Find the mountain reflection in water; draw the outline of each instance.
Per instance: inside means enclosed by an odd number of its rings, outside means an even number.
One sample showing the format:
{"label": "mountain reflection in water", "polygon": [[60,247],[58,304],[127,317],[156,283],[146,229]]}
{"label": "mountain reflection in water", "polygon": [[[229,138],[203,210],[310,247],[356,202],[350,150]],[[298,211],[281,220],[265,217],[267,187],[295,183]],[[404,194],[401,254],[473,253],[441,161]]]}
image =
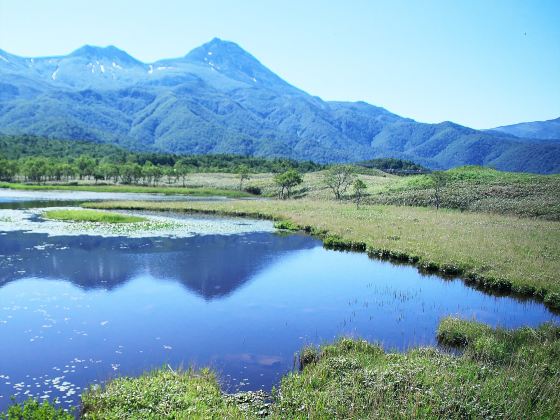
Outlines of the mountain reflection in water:
{"label": "mountain reflection in water", "polygon": [[289,235],[262,233],[254,233],[242,235],[213,235],[184,238],[113,238],[90,236],[69,236],[52,238],[44,234],[32,234],[21,232],[11,232],[0,237],[0,286],[14,280],[32,277],[67,280],[85,289],[101,288],[110,290],[140,275],[146,274],[155,277],[179,282],[192,292],[208,300],[224,297],[229,295],[246,282],[262,267],[290,251],[313,248],[319,245],[319,241],[303,235]]}

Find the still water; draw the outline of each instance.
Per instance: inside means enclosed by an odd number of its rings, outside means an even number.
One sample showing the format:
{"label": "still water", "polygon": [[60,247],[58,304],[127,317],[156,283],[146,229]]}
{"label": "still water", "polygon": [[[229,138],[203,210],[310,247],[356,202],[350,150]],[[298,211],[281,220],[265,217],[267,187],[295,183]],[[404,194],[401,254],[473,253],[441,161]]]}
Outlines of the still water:
{"label": "still water", "polygon": [[5,409],[12,395],[21,400],[29,396],[52,400],[56,398],[65,406],[79,405],[79,395],[89,384],[98,383],[119,375],[135,375],[147,370],[168,365],[172,367],[211,366],[217,371],[226,391],[269,389],[294,365],[294,354],[305,344],[321,344],[342,336],[360,337],[381,343],[387,349],[403,350],[413,346],[436,344],[435,333],[439,319],[452,314],[506,327],[535,326],[546,321],[560,321],[559,317],[538,303],[488,295],[467,287],[460,281],[422,275],[414,268],[371,259],[363,254],[325,250],[319,241],[305,235],[262,231],[182,237],[103,237],[92,235],[55,236],[17,231],[0,232],[0,409]]}

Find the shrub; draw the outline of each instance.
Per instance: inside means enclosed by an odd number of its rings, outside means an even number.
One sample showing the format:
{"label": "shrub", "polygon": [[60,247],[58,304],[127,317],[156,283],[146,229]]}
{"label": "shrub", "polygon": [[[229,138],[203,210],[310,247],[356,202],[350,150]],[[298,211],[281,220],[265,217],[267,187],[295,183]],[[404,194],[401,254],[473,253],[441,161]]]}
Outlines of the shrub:
{"label": "shrub", "polygon": [[296,231],[301,230],[299,226],[293,222],[289,220],[279,220],[274,223],[274,227],[277,229],[286,230]]}
{"label": "shrub", "polygon": [[245,189],[246,192],[255,195],[261,195],[262,193],[262,191],[260,187],[256,186],[247,186]]}
{"label": "shrub", "polygon": [[316,347],[308,346],[303,348],[303,349],[299,355],[299,369],[302,370],[308,365],[316,363],[319,359],[320,355],[319,351]]}

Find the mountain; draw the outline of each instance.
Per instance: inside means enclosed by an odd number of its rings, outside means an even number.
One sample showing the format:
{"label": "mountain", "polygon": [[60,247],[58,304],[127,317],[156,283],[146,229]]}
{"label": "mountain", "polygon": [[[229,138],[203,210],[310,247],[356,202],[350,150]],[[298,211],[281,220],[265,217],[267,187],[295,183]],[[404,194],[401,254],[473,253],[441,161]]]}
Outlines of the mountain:
{"label": "mountain", "polygon": [[536,139],[553,139],[560,140],[560,118],[544,121],[527,122],[504,126],[498,127],[491,130],[495,131],[504,132],[518,137]]}
{"label": "mountain", "polygon": [[312,96],[286,82],[236,44],[216,38],[181,57],[146,64],[115,47],[85,46],[66,56],[30,58],[19,57],[0,50],[0,132],[7,134],[32,134],[56,138],[76,139],[117,144],[131,149],[196,154],[223,153],[273,157],[279,156],[321,162],[347,162],[389,157],[411,160],[428,167],[441,169],[466,164],[490,165],[499,169],[549,173],[560,172],[560,143],[546,140],[527,141],[510,134],[497,131],[478,131],[449,122],[437,124],[422,124],[364,102],[331,102]]}

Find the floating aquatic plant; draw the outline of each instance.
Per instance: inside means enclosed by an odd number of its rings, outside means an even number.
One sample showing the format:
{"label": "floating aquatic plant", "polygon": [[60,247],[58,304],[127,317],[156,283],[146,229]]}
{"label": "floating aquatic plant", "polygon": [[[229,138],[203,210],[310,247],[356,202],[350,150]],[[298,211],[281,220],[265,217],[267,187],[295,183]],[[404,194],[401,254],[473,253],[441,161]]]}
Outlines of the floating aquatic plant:
{"label": "floating aquatic plant", "polygon": [[172,214],[166,215],[148,215],[129,212],[109,213],[110,217],[116,215],[124,220],[138,220],[131,223],[95,221],[95,218],[102,221],[105,217],[92,216],[90,220],[63,220],[55,220],[44,216],[58,215],[78,215],[81,210],[71,207],[61,207],[59,208],[45,208],[21,210],[0,209],[0,231],[23,231],[48,234],[50,236],[68,236],[89,235],[111,237],[119,236],[136,237],[155,237],[159,236],[176,237],[187,237],[195,235],[220,234],[226,235],[256,232],[268,232],[274,230],[271,222],[259,220],[245,220],[241,224],[237,218],[186,217]]}

